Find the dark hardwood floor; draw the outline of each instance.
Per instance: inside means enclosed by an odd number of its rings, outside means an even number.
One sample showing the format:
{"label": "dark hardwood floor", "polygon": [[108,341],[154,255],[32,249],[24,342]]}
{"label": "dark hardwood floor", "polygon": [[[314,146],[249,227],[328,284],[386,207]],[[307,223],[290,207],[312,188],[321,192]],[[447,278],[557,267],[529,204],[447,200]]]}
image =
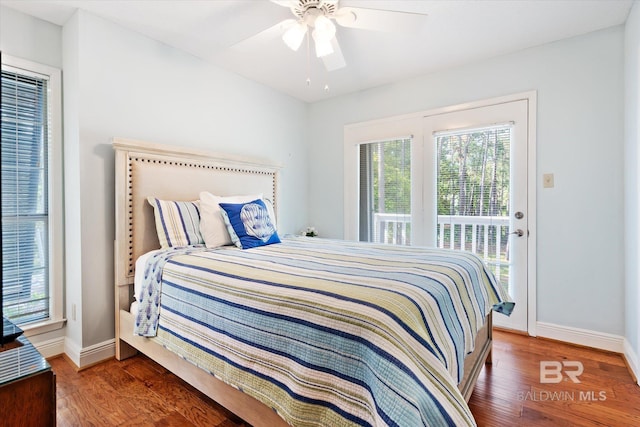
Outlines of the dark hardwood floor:
{"label": "dark hardwood floor", "polygon": [[[640,426],[640,387],[634,381],[621,355],[571,345],[549,340],[532,338],[522,335],[494,331],[493,364],[484,366],[469,404],[479,426],[541,426],[545,427],[572,426],[608,426],[613,427]],[[541,371],[540,366],[542,361],[555,362],[569,362],[559,383],[541,383]],[[573,382],[566,373],[576,372],[577,367],[570,362],[579,362],[583,365],[583,373],[576,378],[580,383]],[[552,368],[545,376],[549,381],[557,379]]]}
{"label": "dark hardwood floor", "polygon": [[[495,331],[494,336],[493,364],[485,366],[469,404],[479,426],[608,426],[613,427],[640,426],[640,388],[632,379],[620,355],[505,332]],[[53,358],[50,362],[57,376],[57,422],[59,427],[74,426],[174,426],[247,427],[245,423],[169,372],[144,356],[140,355],[122,362],[111,360],[79,372],[64,358]],[[541,383],[540,361],[549,361],[551,365],[544,373],[545,383]],[[553,364],[567,362],[561,381]],[[570,378],[571,372],[577,372],[578,365],[572,362],[580,362],[584,369],[575,382]]]}

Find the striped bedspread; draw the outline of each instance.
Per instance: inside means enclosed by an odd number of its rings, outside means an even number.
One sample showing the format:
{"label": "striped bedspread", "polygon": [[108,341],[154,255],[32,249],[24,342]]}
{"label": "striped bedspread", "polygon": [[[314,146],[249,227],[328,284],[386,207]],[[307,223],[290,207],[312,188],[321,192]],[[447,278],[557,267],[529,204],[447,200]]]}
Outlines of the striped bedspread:
{"label": "striped bedspread", "polygon": [[464,356],[472,351],[476,334],[491,309],[509,314],[513,305],[493,276],[475,255],[457,251],[367,244],[312,238],[285,238],[282,243],[246,250],[231,248],[179,251],[164,260],[156,341],[220,379],[265,403],[293,426],[475,426],[475,422],[457,386],[462,376]]}

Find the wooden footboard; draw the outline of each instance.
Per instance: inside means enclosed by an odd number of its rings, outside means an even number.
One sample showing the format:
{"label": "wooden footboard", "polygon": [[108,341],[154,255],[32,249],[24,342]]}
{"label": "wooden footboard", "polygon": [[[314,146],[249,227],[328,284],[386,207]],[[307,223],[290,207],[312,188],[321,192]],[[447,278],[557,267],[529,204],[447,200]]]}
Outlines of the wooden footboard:
{"label": "wooden footboard", "polygon": [[490,312],[485,320],[485,324],[483,328],[479,330],[475,343],[474,351],[470,354],[466,356],[464,366],[464,376],[458,387],[466,401],[468,402],[472,394],[478,377],[483,367],[487,363],[491,364],[492,338],[492,315]]}

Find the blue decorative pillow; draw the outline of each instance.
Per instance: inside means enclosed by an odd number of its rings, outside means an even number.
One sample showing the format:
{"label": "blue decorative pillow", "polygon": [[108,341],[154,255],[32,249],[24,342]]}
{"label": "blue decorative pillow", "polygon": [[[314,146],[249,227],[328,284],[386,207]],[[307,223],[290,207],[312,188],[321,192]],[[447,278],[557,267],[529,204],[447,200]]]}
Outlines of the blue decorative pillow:
{"label": "blue decorative pillow", "polygon": [[261,199],[257,199],[250,202],[237,204],[224,203],[220,203],[221,211],[223,215],[225,223],[234,244],[240,248],[245,249],[277,243],[280,243],[274,222],[270,216],[268,208]]}

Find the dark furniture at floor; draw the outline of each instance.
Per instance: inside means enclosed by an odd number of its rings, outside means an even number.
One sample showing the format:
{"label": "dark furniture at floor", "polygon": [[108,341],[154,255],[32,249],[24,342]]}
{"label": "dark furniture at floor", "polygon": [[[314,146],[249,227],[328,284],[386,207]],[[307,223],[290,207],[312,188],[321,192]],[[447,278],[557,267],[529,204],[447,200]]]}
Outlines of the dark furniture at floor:
{"label": "dark furniture at floor", "polygon": [[35,348],[25,337],[21,336],[12,343],[6,344],[0,349],[0,426],[40,427],[55,426],[56,422],[56,409],[55,376],[49,364]]}

